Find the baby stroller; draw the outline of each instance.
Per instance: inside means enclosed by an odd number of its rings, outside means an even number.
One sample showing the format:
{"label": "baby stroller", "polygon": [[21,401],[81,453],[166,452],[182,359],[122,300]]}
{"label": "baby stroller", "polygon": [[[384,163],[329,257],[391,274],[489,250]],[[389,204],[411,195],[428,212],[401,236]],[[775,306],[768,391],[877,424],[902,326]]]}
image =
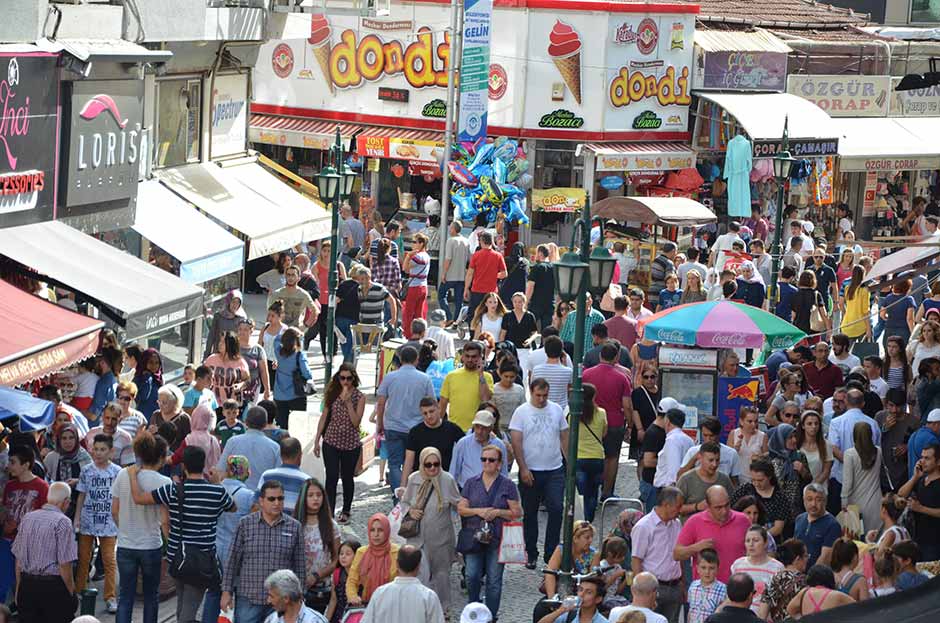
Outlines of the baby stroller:
{"label": "baby stroller", "polygon": [[470,311],[468,305],[463,305],[460,309],[457,318],[447,325],[448,329],[455,331],[459,340],[463,340],[469,335]]}
{"label": "baby stroller", "polygon": [[347,608],[346,612],[342,620],[342,623],[359,623],[363,619],[366,608],[364,607],[357,607],[355,608]]}

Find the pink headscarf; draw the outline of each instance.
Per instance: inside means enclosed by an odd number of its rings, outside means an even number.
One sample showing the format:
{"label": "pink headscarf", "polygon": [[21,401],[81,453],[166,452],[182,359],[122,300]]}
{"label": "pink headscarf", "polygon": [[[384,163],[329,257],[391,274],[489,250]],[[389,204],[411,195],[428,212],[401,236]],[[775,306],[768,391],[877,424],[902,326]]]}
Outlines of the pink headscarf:
{"label": "pink headscarf", "polygon": [[204,475],[208,475],[209,469],[217,464],[221,454],[221,449],[218,440],[208,432],[212,416],[212,410],[207,402],[203,402],[196,406],[191,415],[191,426],[192,432],[186,436],[185,441],[187,447],[192,446],[202,448],[206,454],[206,461]]}

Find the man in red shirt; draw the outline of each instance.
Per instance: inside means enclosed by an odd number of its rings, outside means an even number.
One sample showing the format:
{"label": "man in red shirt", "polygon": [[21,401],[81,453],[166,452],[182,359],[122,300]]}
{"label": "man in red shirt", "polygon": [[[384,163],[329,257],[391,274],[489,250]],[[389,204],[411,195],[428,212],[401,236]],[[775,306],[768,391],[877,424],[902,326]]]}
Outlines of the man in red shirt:
{"label": "man in red shirt", "polygon": [[843,374],[840,367],[831,363],[829,359],[829,345],[822,340],[813,347],[814,361],[803,364],[803,369],[806,380],[815,395],[825,399],[832,397],[835,389],[843,384]]}
{"label": "man in red shirt", "polygon": [[483,230],[478,236],[480,247],[471,257],[465,281],[464,300],[469,300],[468,311],[471,316],[486,294],[498,291],[498,280],[505,278],[508,274],[503,256],[492,249],[493,240],[492,233]]}
{"label": "man in red shirt", "polygon": [[595,404],[606,411],[608,427],[603,440],[604,452],[604,480],[602,490],[602,499],[611,496],[615,483],[621,449],[627,428],[625,423],[633,421],[632,402],[632,383],[625,372],[627,370],[617,365],[620,349],[619,344],[609,341],[601,347],[599,364],[584,371],[582,377],[584,382],[592,384],[596,389]]}
{"label": "man in red shirt", "polygon": [[614,316],[602,323],[608,328],[608,337],[617,340],[622,345],[629,350],[635,344],[637,337],[636,320],[627,317],[627,312],[629,308],[629,301],[626,296],[621,296],[614,299]]}

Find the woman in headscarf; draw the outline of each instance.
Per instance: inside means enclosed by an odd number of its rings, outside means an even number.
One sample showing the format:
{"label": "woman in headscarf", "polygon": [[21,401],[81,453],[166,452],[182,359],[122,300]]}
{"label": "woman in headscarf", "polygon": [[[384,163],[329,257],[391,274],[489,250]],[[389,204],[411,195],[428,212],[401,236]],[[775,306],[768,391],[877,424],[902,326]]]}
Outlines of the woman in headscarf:
{"label": "woman in headscarf", "polygon": [[174,452],[169,463],[175,465],[182,461],[183,452],[186,447],[193,446],[202,448],[206,455],[205,468],[203,474],[208,479],[210,469],[216,465],[221,455],[221,449],[218,439],[209,432],[213,411],[208,403],[203,402],[197,405],[190,416],[191,432],[185,436],[182,443]]}
{"label": "woman in headscarf", "polygon": [[768,435],[769,439],[768,444],[770,459],[774,466],[775,473],[781,488],[793,506],[802,512],[802,491],[804,486],[812,481],[812,477],[806,456],[799,449],[799,439],[796,428],[786,423],[782,423],[770,429]]}
{"label": "woman in headscarf", "polygon": [[512,245],[509,256],[506,260],[507,277],[502,282],[499,287],[499,295],[504,304],[508,308],[512,308],[512,298],[515,293],[520,292],[525,292],[529,265],[528,261],[525,256],[525,246],[522,242],[517,242]]}
{"label": "woman in headscarf", "polygon": [[225,295],[221,309],[214,313],[206,342],[207,351],[211,354],[217,347],[220,337],[227,332],[236,333],[241,319],[248,318],[243,308],[243,295],[239,289],[232,289]]}
{"label": "woman in headscarf", "polygon": [[450,579],[450,569],[455,557],[456,538],[453,526],[452,515],[461,499],[456,483],[452,476],[442,469],[442,456],[435,447],[426,447],[419,454],[419,470],[410,474],[401,503],[402,513],[407,513],[421,522],[418,536],[407,538],[407,544],[420,548],[428,564],[431,576],[427,586],[436,592],[446,613],[451,602]]}
{"label": "woman in headscarf", "polygon": [[359,548],[350,567],[346,587],[348,606],[356,607],[368,602],[375,590],[379,587],[393,580],[398,575],[397,558],[399,546],[390,542],[391,530],[389,519],[383,513],[376,513],[370,517],[368,524],[368,544]]}
{"label": "woman in headscarf", "polygon": [[159,352],[155,349],[149,348],[143,352],[139,360],[133,381],[137,388],[137,407],[143,413],[145,417],[150,418],[158,409],[158,391],[163,385],[163,373],[162,362]]}
{"label": "woman in headscarf", "polygon": [[55,449],[47,454],[44,460],[47,475],[50,480],[66,482],[72,489],[72,498],[66,514],[70,519],[74,518],[75,503],[79,493],[76,487],[81,470],[86,465],[92,462],[92,458],[86,450],[81,447],[79,433],[75,425],[69,422],[57,426]]}
{"label": "woman in headscarf", "polygon": [[740,266],[740,275],[736,280],[737,289],[735,299],[740,300],[749,305],[762,309],[767,309],[766,287],[762,277],[752,261],[746,260]]}

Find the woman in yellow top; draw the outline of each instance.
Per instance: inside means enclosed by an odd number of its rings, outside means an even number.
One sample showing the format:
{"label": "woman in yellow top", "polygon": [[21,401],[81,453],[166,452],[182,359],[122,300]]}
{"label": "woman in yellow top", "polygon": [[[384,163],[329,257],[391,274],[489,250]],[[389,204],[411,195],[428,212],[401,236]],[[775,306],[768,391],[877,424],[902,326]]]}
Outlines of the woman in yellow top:
{"label": "woman in yellow top", "polygon": [[383,513],[375,513],[368,521],[368,544],[359,548],[350,567],[346,585],[347,601],[350,606],[359,606],[368,601],[377,588],[393,580],[398,575],[397,558],[399,546],[390,542],[391,530],[389,519]]}
{"label": "woman in yellow top", "polygon": [[871,304],[869,290],[861,285],[864,279],[865,271],[861,265],[856,265],[852,270],[852,276],[845,289],[841,302],[843,313],[841,331],[853,341],[859,341],[863,338],[867,341],[872,341],[872,329],[870,315]]}
{"label": "woman in yellow top", "polygon": [[607,431],[607,420],[605,411],[594,404],[596,389],[594,385],[585,382],[583,386],[583,396],[584,402],[579,424],[578,448],[576,470],[576,481],[578,491],[583,497],[585,519],[589,522],[593,522],[598,499],[598,490],[603,482],[604,462],[604,450],[602,441]]}

